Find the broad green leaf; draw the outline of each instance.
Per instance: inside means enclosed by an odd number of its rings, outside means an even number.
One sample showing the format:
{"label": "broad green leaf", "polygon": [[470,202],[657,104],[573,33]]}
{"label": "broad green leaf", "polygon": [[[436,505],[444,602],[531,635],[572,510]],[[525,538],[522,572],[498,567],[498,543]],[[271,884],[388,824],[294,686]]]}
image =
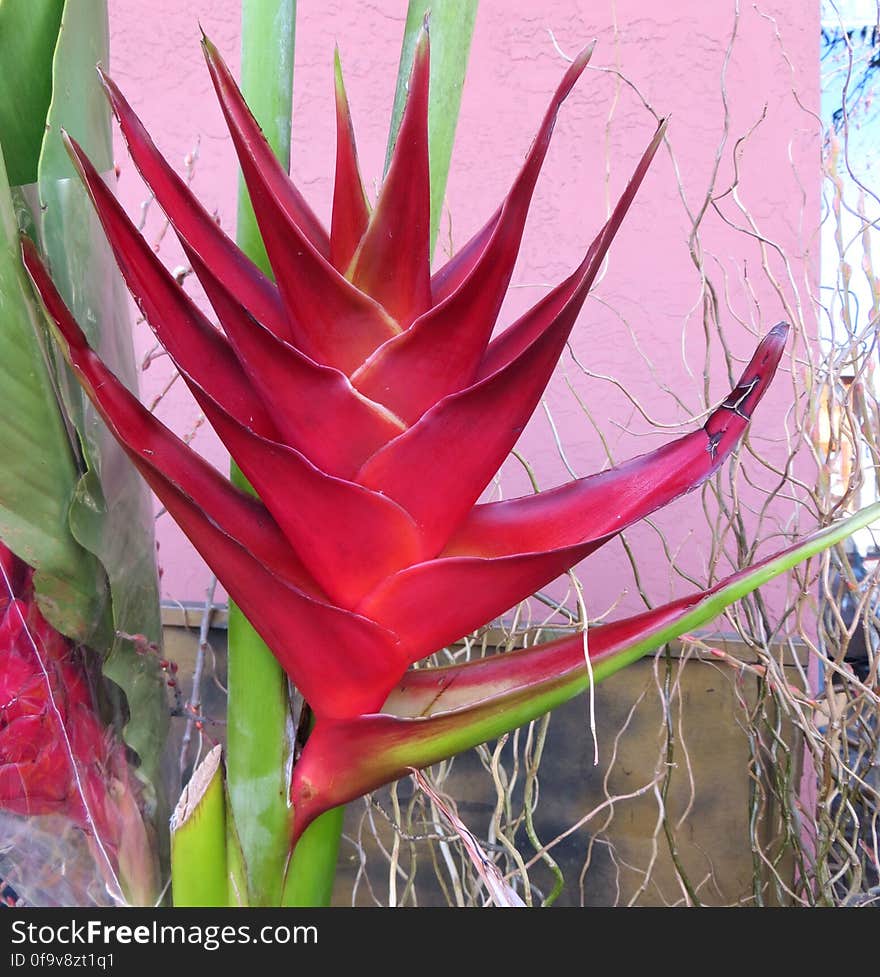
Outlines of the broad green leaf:
{"label": "broad green leaf", "polygon": [[0,61],[3,82],[0,88],[0,143],[4,151],[8,179],[11,186],[27,185],[35,182],[48,108],[52,93],[52,60],[65,0],[0,0]]}
{"label": "broad green leaf", "polygon": [[106,0],[70,0],[65,4],[52,65],[51,99],[44,117],[46,128],[39,159],[38,175],[40,183],[76,176],[60,137],[61,129],[66,129],[83,147],[98,170],[103,173],[113,168],[112,133],[109,108],[101,86],[96,68],[99,64],[109,68],[109,27]]}
{"label": "broad green leaf", "polygon": [[431,190],[431,234],[432,250],[437,237],[466,71],[478,0],[445,0],[441,3],[424,0],[410,0],[408,8],[395,94],[385,167],[390,164],[391,155],[403,112],[416,43],[426,16],[429,21],[430,45],[429,147]]}
{"label": "broad green leaf", "polygon": [[[95,68],[108,63],[109,33],[106,0],[71,0],[65,5],[53,61],[52,90],[38,172],[40,208],[34,213],[40,246],[47,259],[57,286],[100,356],[132,390],[138,389],[127,294],[90,202],[70,164],[60,138],[62,126],[82,144],[98,168],[112,178],[112,138],[109,110]],[[143,775],[155,785],[168,722],[165,686],[156,656],[145,653],[123,635],[141,635],[157,645],[162,639],[155,560],[152,508],[145,486],[80,389],[56,349],[55,362],[58,384],[67,413],[78,434],[81,452],[87,470],[75,489],[69,522],[77,540],[103,564],[109,583],[114,634],[105,652],[105,674],[120,686],[127,698],[129,719],[123,731],[127,742],[139,755]]]}
{"label": "broad green leaf", "polygon": [[0,152],[0,403],[4,419],[0,427],[0,537],[19,557],[37,569],[36,586],[43,615],[60,631],[82,642],[92,633],[103,601],[102,575],[95,559],[75,541],[68,523],[68,512],[79,475],[70,432],[64,423],[45,356],[42,314],[33,296],[20,260],[18,223]]}

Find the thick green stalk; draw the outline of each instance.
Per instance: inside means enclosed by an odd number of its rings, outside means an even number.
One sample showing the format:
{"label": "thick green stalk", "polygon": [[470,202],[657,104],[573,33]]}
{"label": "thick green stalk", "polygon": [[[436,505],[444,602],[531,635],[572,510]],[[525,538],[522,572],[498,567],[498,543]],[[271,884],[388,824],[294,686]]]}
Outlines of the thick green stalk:
{"label": "thick green stalk", "polygon": [[[261,127],[276,156],[289,169],[291,139],[293,68],[295,38],[296,0],[242,0],[242,36],[240,86],[247,103]],[[238,198],[236,237],[239,247],[270,276],[271,269],[246,188],[240,178]]]}
{"label": "thick green stalk", "polygon": [[[250,905],[320,905],[330,902],[342,823],[341,812],[329,812],[303,841],[285,876],[291,828],[288,789],[291,737],[287,680],[274,657],[237,608],[230,606],[229,644],[228,763],[229,790],[234,819],[246,865]],[[292,112],[293,59],[295,36],[295,0],[243,0],[241,89],[278,158],[289,168]],[[240,183],[237,231],[238,246],[268,274],[272,273],[246,189]],[[249,487],[234,465],[231,478],[238,484]]]}
{"label": "thick green stalk", "polygon": [[409,0],[386,158],[387,169],[403,112],[416,43],[426,16],[429,20],[431,47],[429,118],[429,142],[431,201],[431,236],[432,252],[436,242],[455,134],[478,0]]}
{"label": "thick green stalk", "polygon": [[286,678],[275,659],[237,607],[230,603],[228,642],[228,712],[227,716],[228,784],[231,812],[240,842],[246,869],[247,888],[246,903],[253,905],[277,905],[280,899],[283,867],[287,856],[290,834],[287,795],[287,772],[290,752],[289,709]]}

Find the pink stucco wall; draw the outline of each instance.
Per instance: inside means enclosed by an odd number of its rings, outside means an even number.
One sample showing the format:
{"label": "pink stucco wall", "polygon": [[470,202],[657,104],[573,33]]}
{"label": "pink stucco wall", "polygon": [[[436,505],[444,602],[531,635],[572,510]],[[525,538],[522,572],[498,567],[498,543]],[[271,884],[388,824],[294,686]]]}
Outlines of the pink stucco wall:
{"label": "pink stucco wall", "polygon": [[[700,278],[689,251],[690,211],[702,210],[725,129],[722,77],[729,108],[728,133],[714,187],[721,215],[710,205],[701,228],[701,244],[721,308],[720,314],[734,357],[746,358],[757,334],[785,316],[783,299],[803,309],[808,331],[815,329],[810,309],[818,218],[817,108],[818,104],[818,5],[777,0],[743,6],[728,54],[736,14],[733,0],[543,0],[538,4],[481,0],[447,197],[452,238],[460,244],[494,209],[513,178],[565,64],[547,32],[552,29],[562,51],[573,54],[593,36],[599,41],[593,64],[563,109],[536,197],[502,325],[565,275],[578,261],[655,127],[642,98],[660,115],[671,114],[670,151],[662,150],[612,251],[606,275],[587,304],[571,341],[574,354],[596,376],[586,377],[567,353],[547,399],[571,467],[580,475],[605,465],[606,453],[572,389],[590,409],[616,461],[648,449],[671,432],[654,428],[604,375],[622,382],[654,421],[672,425],[703,409],[705,337]],[[231,233],[234,220],[235,160],[200,57],[199,21],[234,66],[238,59],[239,4],[234,0],[111,0],[111,71],[175,165],[200,143],[193,187]],[[320,214],[329,215],[333,162],[332,51],[340,46],[367,187],[380,177],[406,0],[356,2],[301,0],[298,13],[292,174]],[[209,574],[167,516],[158,521],[164,597],[198,601]],[[704,524],[698,501],[682,500],[657,519],[672,546],[699,578],[705,574]],[[625,603],[633,601],[633,578],[618,542],[584,565],[594,612],[599,613],[626,591]],[[547,420],[539,410],[520,444],[546,487],[569,478]],[[762,450],[782,451],[792,384],[784,375],[758,412],[753,437]],[[646,585],[657,600],[674,588],[658,537],[649,526],[632,532],[631,541],[645,556]],[[791,258],[790,271],[769,251],[781,296],[763,271],[757,239],[725,223],[745,224],[736,199],[748,206],[764,235]],[[199,416],[181,383],[167,393],[157,413],[178,431],[191,432]],[[118,148],[120,194],[130,213],[136,213],[145,193],[122,147]],[[709,400],[718,401],[727,391],[726,367],[717,337],[710,334]],[[159,359],[143,375],[142,392],[148,403],[167,382],[166,361]],[[222,447],[207,426],[201,426],[193,443],[217,465],[225,465]],[[517,462],[504,469],[505,496],[529,491]],[[721,196],[733,181],[734,144],[752,130],[743,148],[736,192]],[[170,233],[160,251],[171,267],[182,260]],[[141,353],[153,346],[148,327],[140,323],[136,337]],[[146,232],[156,237],[160,215],[150,212]],[[763,485],[773,480],[759,465],[752,474]]]}

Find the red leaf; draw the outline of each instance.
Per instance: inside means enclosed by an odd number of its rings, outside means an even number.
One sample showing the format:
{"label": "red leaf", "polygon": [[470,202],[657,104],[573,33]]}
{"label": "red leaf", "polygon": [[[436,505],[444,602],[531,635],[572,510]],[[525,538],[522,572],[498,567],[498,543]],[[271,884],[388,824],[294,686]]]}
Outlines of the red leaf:
{"label": "red leaf", "polygon": [[541,551],[571,545],[587,536],[597,539],[614,532],[699,486],[719,469],[744,432],[753,411],[773,377],[781,357],[788,332],[787,324],[779,323],[763,338],[733,391],[709,417],[704,427],[661,447],[602,472],[541,493],[510,500],[476,506],[448,542],[442,557],[467,556],[491,557]]}
{"label": "red leaf", "polygon": [[430,271],[430,186],[428,144],[429,43],[427,30],[422,30],[416,47],[406,105],[388,170],[372,217],[352,262],[350,277],[353,283],[375,299],[404,329],[431,304]]}
{"label": "red leaf", "polygon": [[104,87],[136,167],[176,231],[189,257],[197,255],[223,279],[253,315],[277,335],[288,336],[290,331],[285,310],[277,289],[226,235],[193,195],[184,181],[160,154],[140,121],[113,81],[99,69]]}
{"label": "red leaf", "polygon": [[204,37],[203,44],[210,73],[233,140],[263,240],[288,312],[294,344],[313,359],[351,374],[383,342],[398,332],[399,328],[377,303],[346,280],[314,246],[287,205],[289,179],[274,156],[225,64],[214,46]]}
{"label": "red leaf", "polygon": [[367,227],[370,216],[370,210],[360,175],[356,147],[349,106],[344,86],[338,48],[334,52],[336,117],[336,164],[330,240],[330,260],[337,270],[344,273],[348,268]]}
{"label": "red leaf", "polygon": [[243,125],[243,134],[253,161],[263,174],[265,180],[271,185],[274,199],[276,203],[318,254],[325,258],[329,258],[330,244],[326,229],[292,181],[264,136],[259,125],[245,104],[238,88],[216,48],[203,33],[202,44],[212,78],[228,122],[230,112],[234,114],[238,123]]}
{"label": "red leaf", "polygon": [[267,436],[275,433],[274,425],[225,338],[197,308],[162,264],[157,256],[131,222],[110,189],[101,178],[79,145],[63,132],[62,138],[88,190],[129,290],[159,340],[168,352],[201,407],[206,393],[236,416],[246,417],[254,428]]}
{"label": "red leaf", "polygon": [[[591,45],[581,53],[568,69],[545,115],[542,125],[525,162],[504,203],[490,238],[465,278],[452,294],[414,322],[408,330],[385,343],[352,378],[354,384],[371,399],[380,401],[411,424],[441,398],[463,388],[472,382],[491,335],[514,268],[534,188],[549,146],[559,108],[588,63],[592,50]],[[395,271],[397,266],[389,255],[390,268]]]}
{"label": "red leaf", "polygon": [[774,374],[783,350],[788,327],[780,323],[764,338],[735,388],[702,429],[612,469],[533,496],[475,507],[438,559],[409,568],[388,579],[358,607],[360,612],[394,630],[409,648],[412,662],[480,627],[563,573],[631,524],[700,485],[718,469],[744,432],[752,412]]}
{"label": "red leaf", "polygon": [[[532,647],[492,655],[463,664],[436,668],[409,669],[384,704],[382,711],[401,718],[439,716],[503,700],[522,693],[536,694],[543,683],[564,681],[567,676],[585,670],[585,645],[583,631]],[[588,628],[586,646],[593,665],[633,644],[646,634],[672,623],[699,602],[733,581],[735,575],[704,591],[697,591],[670,603],[628,618]]]}

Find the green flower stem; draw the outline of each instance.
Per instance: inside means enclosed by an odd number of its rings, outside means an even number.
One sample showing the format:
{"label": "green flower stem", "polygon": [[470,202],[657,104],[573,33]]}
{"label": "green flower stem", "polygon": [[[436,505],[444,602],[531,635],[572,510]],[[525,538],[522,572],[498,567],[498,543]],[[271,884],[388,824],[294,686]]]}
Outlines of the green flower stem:
{"label": "green flower stem", "polygon": [[[253,114],[258,121],[275,154],[287,169],[290,163],[292,111],[293,69],[295,39],[296,0],[242,0],[241,26],[242,34],[240,88]],[[239,183],[236,235],[237,245],[270,277],[272,272],[246,188],[241,177]]]}
{"label": "green flower stem", "polygon": [[330,906],[342,831],[345,808],[339,805],[315,820],[303,834],[292,852],[282,895],[282,905],[289,907]]}
{"label": "green flower stem", "polygon": [[428,14],[431,45],[429,119],[429,142],[431,197],[431,236],[432,252],[436,242],[449,169],[478,0],[443,0],[442,4],[431,0],[410,0],[408,8],[393,108],[386,160],[387,169],[403,112],[416,43],[424,21]]}
{"label": "green flower stem", "polygon": [[[291,833],[288,783],[291,743],[287,679],[274,657],[238,609],[230,605],[229,641],[228,768],[230,801],[246,867],[250,905],[327,905],[331,896],[342,823],[342,811],[328,813],[302,841],[285,874]],[[278,158],[289,168],[292,112],[293,61],[295,37],[296,0],[243,0],[241,90]],[[268,274],[272,273],[246,189],[240,182],[237,230],[238,245]],[[233,464],[232,481],[249,488],[245,479]]]}
{"label": "green flower stem", "polygon": [[[231,812],[242,849],[250,905],[279,905],[283,872],[289,847],[290,824],[286,779],[292,750],[287,679],[274,657],[239,609],[230,603],[229,622],[227,770]],[[295,0],[242,0],[242,91],[277,156],[289,166],[293,60],[295,32]],[[236,240],[244,252],[267,273],[271,271],[246,189],[240,181]],[[244,488],[251,488],[233,463],[232,481]]]}
{"label": "green flower stem", "polygon": [[[227,772],[231,814],[240,841],[244,862],[247,893],[239,897],[249,905],[279,905],[283,870],[289,847],[290,830],[287,797],[287,772],[290,752],[289,707],[286,677],[275,659],[238,608],[230,603],[229,613],[228,652]],[[245,480],[237,479],[233,470],[233,481],[242,484]]]}

